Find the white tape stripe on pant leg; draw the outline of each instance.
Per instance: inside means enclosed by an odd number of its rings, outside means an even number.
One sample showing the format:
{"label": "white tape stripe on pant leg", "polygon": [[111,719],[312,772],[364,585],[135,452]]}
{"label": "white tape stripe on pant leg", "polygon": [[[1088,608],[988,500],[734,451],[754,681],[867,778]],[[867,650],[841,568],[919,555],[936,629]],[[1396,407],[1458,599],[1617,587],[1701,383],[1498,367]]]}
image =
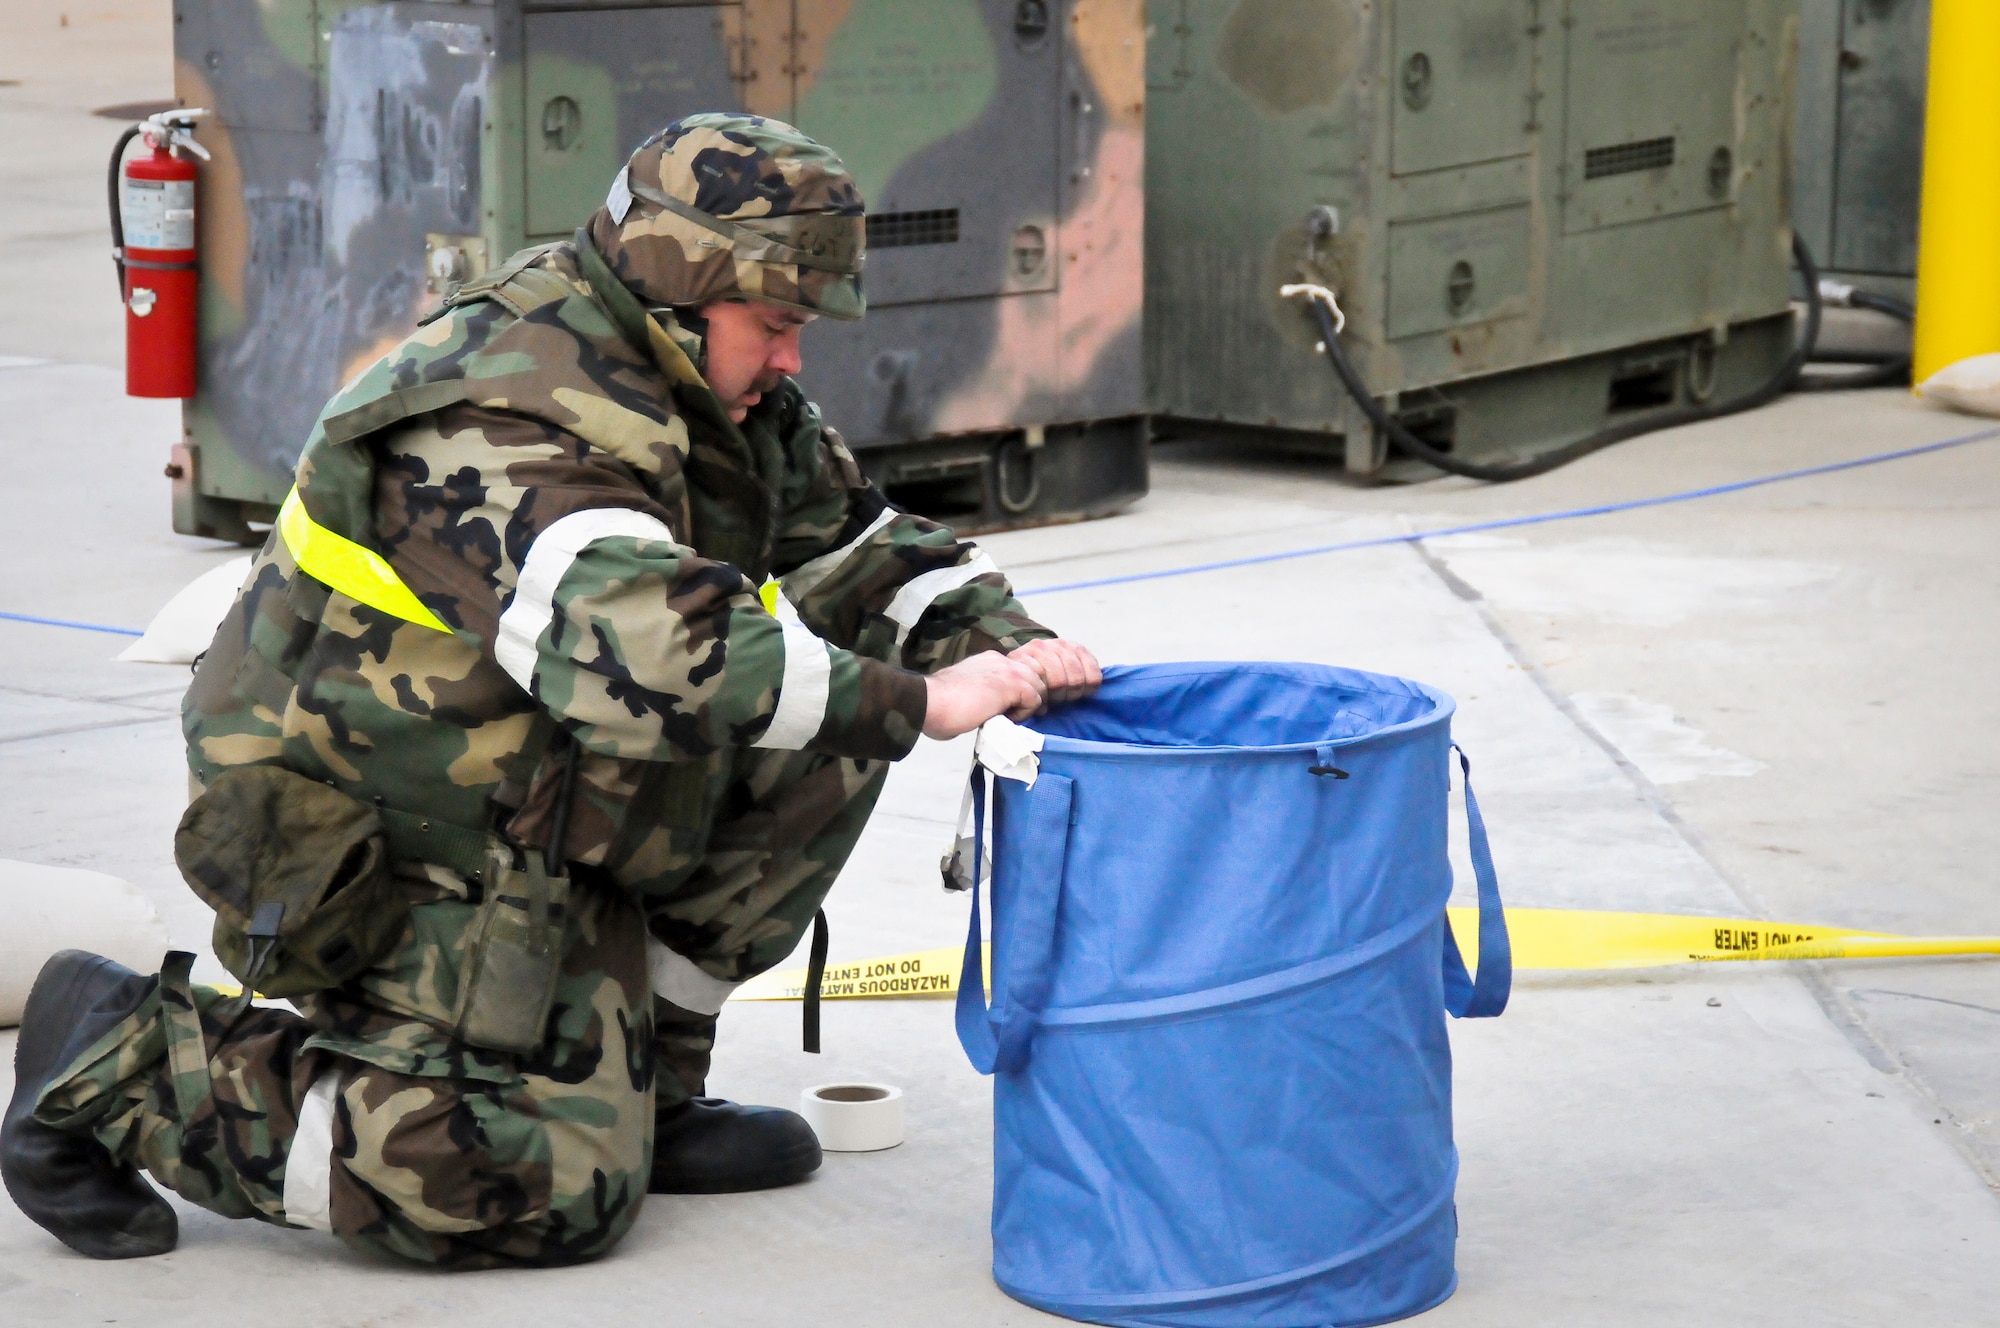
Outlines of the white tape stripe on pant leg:
{"label": "white tape stripe on pant leg", "polygon": [[715,978],[655,938],[649,937],[647,944],[650,987],[655,994],[681,1008],[698,1014],[717,1015],[730,996],[740,984]]}
{"label": "white tape stripe on pant leg", "polygon": [[672,532],[662,521],[630,508],[593,508],[574,512],[552,523],[536,537],[524,559],[513,598],[500,616],[494,649],[497,662],[510,677],[530,693],[539,650],[539,639],[553,621],[553,599],[563,578],[583,549],[601,539],[620,537],[674,544]]}
{"label": "white tape stripe on pant leg", "polygon": [[981,575],[999,572],[998,568],[987,554],[979,552],[969,562],[921,574],[903,585],[883,613],[898,625],[895,648],[899,651],[913,628],[938,597],[959,588]]}
{"label": "white tape stripe on pant leg", "polygon": [[295,1226],[331,1232],[330,1189],[334,1115],[339,1087],[339,1070],[327,1070],[314,1083],[300,1107],[296,1131],[287,1156],[283,1196],[286,1221]]}
{"label": "white tape stripe on pant leg", "polygon": [[785,657],[783,675],[773,718],[765,731],[751,746],[800,751],[816,735],[825,721],[830,691],[831,659],[827,644],[790,613],[781,613],[778,620],[783,634]]}

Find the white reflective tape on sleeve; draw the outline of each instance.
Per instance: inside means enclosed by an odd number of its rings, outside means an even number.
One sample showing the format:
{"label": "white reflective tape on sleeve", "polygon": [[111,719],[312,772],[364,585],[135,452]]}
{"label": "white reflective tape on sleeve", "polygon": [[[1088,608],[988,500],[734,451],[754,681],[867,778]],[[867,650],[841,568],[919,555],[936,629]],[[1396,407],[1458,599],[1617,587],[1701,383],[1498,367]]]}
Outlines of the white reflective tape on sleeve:
{"label": "white reflective tape on sleeve", "polygon": [[900,650],[909,633],[937,598],[966,584],[982,574],[997,574],[999,569],[983,550],[966,563],[921,574],[903,585],[883,613],[898,625],[895,647]]}
{"label": "white reflective tape on sleeve", "polygon": [[715,978],[688,959],[649,935],[647,943],[650,988],[655,994],[681,1008],[697,1014],[716,1015],[740,984]]}
{"label": "white reflective tape on sleeve", "polygon": [[287,1155],[283,1192],[284,1213],[287,1223],[300,1227],[331,1232],[330,1193],[334,1111],[339,1090],[339,1070],[328,1070],[316,1080],[300,1106],[296,1130]]}
{"label": "white reflective tape on sleeve", "polygon": [[827,644],[794,616],[786,613],[777,619],[783,634],[785,659],[775,712],[767,729],[751,746],[794,751],[805,748],[825,722],[831,682],[831,658]]}
{"label": "white reflective tape on sleeve", "polygon": [[553,598],[563,578],[585,546],[613,536],[671,543],[675,540],[667,525],[648,514],[625,508],[595,508],[573,513],[554,522],[535,539],[523,564],[514,597],[499,619],[494,655],[505,672],[524,689],[531,692],[540,639],[553,620]]}
{"label": "white reflective tape on sleeve", "polygon": [[894,508],[886,508],[860,534],[845,544],[802,565],[781,579],[786,595],[794,601],[802,599],[836,571],[842,563],[899,515]]}

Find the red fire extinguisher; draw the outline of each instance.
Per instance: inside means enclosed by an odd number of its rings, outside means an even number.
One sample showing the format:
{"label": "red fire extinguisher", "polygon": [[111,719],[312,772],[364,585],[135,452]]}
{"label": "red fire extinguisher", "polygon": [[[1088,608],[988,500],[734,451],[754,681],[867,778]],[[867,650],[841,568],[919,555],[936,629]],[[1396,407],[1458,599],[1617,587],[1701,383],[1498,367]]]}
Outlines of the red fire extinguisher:
{"label": "red fire extinguisher", "polygon": [[[123,133],[112,155],[110,189],[113,254],[126,311],[127,393],[135,397],[190,398],[197,391],[198,295],[196,236],[196,165],[185,154],[209,160],[210,153],[194,140],[192,126],[207,110],[178,109],[153,116]],[[125,149],[134,137],[142,137],[148,151],[125,162]]]}

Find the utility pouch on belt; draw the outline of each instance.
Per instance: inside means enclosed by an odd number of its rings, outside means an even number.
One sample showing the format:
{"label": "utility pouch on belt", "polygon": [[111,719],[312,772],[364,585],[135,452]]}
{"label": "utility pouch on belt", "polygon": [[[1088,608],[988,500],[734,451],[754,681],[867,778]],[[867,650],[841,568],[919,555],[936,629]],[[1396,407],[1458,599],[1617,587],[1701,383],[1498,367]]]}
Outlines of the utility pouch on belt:
{"label": "utility pouch on belt", "polygon": [[561,972],[570,888],[564,849],[577,762],[576,744],[570,742],[562,774],[548,848],[520,850],[496,836],[490,837],[482,898],[467,940],[454,1019],[454,1036],[474,1046],[515,1054],[530,1052],[541,1044]]}
{"label": "utility pouch on belt", "polygon": [[483,897],[467,938],[453,1029],[454,1035],[470,1045],[510,1053],[527,1053],[541,1044],[561,969],[570,880],[563,870],[549,871],[542,849],[517,850],[496,836],[490,839]]}
{"label": "utility pouch on belt", "polygon": [[194,892],[216,911],[213,945],[220,962],[246,986],[273,997],[289,997],[335,987],[355,977],[387,953],[403,933],[410,903],[392,881],[385,831],[377,811],[330,786],[276,766],[244,766],[222,771],[184,812],[175,836],[175,861]]}

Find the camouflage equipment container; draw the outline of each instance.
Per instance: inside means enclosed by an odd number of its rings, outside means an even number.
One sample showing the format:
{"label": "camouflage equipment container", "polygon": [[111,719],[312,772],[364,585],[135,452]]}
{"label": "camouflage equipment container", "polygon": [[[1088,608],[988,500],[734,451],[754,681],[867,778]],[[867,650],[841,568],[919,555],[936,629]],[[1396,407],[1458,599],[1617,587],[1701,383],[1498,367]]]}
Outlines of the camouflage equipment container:
{"label": "camouflage equipment container", "polygon": [[807,332],[804,384],[892,499],[970,530],[1110,512],[1146,490],[1141,362],[1143,0],[798,0],[428,3],[357,0],[176,0],[176,93],[182,104],[216,109],[198,135],[215,156],[201,181],[202,377],[176,458],[175,529],[236,539],[274,514],[316,412],[340,385],[404,337],[442,293],[529,242],[566,237],[597,207],[631,148],[672,119],[699,110],[746,110],[791,121],[843,154],[868,201],[867,319],[855,326],[823,322]]}
{"label": "camouflage equipment container", "polygon": [[1147,128],[1147,384],[1157,432],[1234,436],[1337,449],[1357,474],[1383,470],[1386,450],[1314,348],[1319,335],[1299,301],[1279,298],[1279,285],[1304,280],[1334,287],[1348,315],[1347,345],[1372,391],[1415,432],[1469,460],[1546,451],[1616,421],[1746,392],[1778,368],[1788,349],[1790,81],[1797,45],[1798,0],[1153,0],[1149,41]]}

